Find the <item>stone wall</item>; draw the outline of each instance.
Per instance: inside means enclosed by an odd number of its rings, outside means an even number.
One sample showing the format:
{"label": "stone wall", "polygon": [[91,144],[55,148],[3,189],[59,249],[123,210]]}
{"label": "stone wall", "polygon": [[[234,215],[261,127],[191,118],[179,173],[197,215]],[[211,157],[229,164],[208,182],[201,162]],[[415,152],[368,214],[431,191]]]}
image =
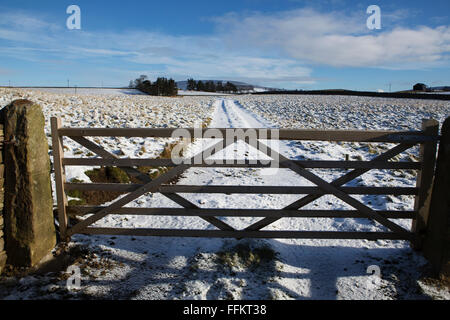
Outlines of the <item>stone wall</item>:
{"label": "stone wall", "polygon": [[4,175],[3,152],[3,143],[4,139],[3,124],[0,124],[0,274],[1,274],[6,263],[6,257],[4,237],[4,221],[3,217],[4,195]]}

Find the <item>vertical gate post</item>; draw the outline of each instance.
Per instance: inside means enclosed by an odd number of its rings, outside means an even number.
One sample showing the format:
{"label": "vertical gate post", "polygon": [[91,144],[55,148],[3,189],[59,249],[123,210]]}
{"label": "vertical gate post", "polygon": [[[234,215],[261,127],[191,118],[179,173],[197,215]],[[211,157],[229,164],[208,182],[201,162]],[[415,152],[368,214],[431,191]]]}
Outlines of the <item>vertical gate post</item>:
{"label": "vertical gate post", "polygon": [[[415,239],[412,243],[412,247],[417,250],[421,249],[423,244],[423,240],[426,230],[428,220],[430,204],[432,192],[434,172],[436,161],[437,141],[431,141],[420,144],[420,156],[421,168],[418,173],[416,187],[419,188],[419,193],[415,198],[414,210],[418,213],[412,223],[412,231],[415,235]],[[426,135],[438,137],[439,132],[439,122],[433,119],[428,120],[423,120],[422,125],[422,130]]]}
{"label": "vertical gate post", "polygon": [[423,252],[424,256],[431,262],[436,272],[445,277],[450,277],[450,116],[444,122],[441,132],[441,139],[439,149],[435,178],[426,234],[424,241]]}
{"label": "vertical gate post", "polygon": [[0,274],[1,274],[6,264],[7,258],[5,249],[4,232],[4,221],[3,217],[4,197],[4,176],[3,153],[4,138],[3,123],[3,119],[0,119],[0,177]]}
{"label": "vertical gate post", "polygon": [[64,167],[62,161],[64,153],[63,144],[63,138],[59,134],[58,129],[62,127],[61,120],[58,118],[52,117],[51,120],[52,142],[52,148],[55,177],[56,194],[57,198],[57,207],[58,213],[59,229],[61,241],[67,241],[67,223],[68,221],[66,211],[67,202],[67,198],[64,190],[65,176]]}
{"label": "vertical gate post", "polygon": [[4,150],[5,174],[5,188],[4,219],[7,260],[8,264],[15,266],[32,267],[36,265],[51,252],[56,242],[53,212],[53,204],[50,173],[50,163],[48,141],[44,130],[45,120],[40,106],[28,100],[16,100],[7,106],[1,111],[4,122],[5,140]]}

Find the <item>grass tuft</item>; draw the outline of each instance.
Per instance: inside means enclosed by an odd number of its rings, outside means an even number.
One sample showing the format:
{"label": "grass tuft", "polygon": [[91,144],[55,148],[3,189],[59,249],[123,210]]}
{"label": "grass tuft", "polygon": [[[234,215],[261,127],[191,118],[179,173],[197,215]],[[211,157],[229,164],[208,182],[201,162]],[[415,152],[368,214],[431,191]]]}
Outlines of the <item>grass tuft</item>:
{"label": "grass tuft", "polygon": [[253,248],[248,244],[238,244],[230,249],[218,252],[217,256],[220,263],[227,266],[231,268],[235,268],[252,269],[262,266],[274,261],[276,257],[276,253],[271,247],[265,246],[257,248]]}

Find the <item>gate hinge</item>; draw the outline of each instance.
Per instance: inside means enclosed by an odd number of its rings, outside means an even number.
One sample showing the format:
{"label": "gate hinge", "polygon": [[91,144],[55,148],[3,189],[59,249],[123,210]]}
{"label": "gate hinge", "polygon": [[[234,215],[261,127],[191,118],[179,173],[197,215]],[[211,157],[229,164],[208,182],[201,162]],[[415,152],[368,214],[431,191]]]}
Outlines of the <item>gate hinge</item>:
{"label": "gate hinge", "polygon": [[17,142],[14,136],[11,140],[7,141],[3,141],[1,142],[5,145],[17,145]]}

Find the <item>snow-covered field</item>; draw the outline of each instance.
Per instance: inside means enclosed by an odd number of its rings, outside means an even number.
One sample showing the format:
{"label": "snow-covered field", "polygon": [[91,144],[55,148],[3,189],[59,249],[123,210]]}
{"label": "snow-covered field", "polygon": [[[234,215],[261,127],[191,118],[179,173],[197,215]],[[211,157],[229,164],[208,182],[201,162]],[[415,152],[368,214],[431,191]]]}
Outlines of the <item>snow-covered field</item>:
{"label": "snow-covered field", "polygon": [[[41,105],[45,117],[48,140],[51,146],[50,127],[50,117],[60,117],[63,125],[71,127],[172,127],[198,127],[210,117],[213,111],[214,98],[206,97],[181,97],[177,98],[153,97],[146,95],[141,95],[139,91],[130,89],[85,89],[76,95],[69,89],[60,88],[52,89],[44,88],[40,89],[0,89],[0,105],[4,106],[16,99],[29,99]],[[154,156],[159,154],[170,139],[146,139],[135,138],[129,139],[104,137],[95,140],[100,143],[109,151],[129,157]],[[91,152],[69,139],[64,140],[66,156],[92,156]],[[67,176],[69,180],[73,178],[88,179],[83,172],[88,168],[76,168],[67,171]]]}
{"label": "snow-covered field", "polygon": [[228,96],[231,94],[223,93],[210,92],[196,91],[182,90],[178,90],[178,95],[183,96]]}
{"label": "snow-covered field", "polygon": [[[90,236],[76,235],[71,247],[81,245],[89,249],[75,262],[82,270],[81,290],[67,290],[64,273],[25,277],[18,282],[8,278],[0,295],[5,299],[69,298],[148,299],[450,299],[448,288],[438,288],[422,277],[427,262],[404,241],[260,239],[256,240]],[[210,127],[230,127],[374,129],[414,130],[420,128],[422,118],[434,118],[442,122],[450,113],[450,102],[334,96],[251,96],[163,98],[124,94],[79,94],[7,89],[0,89],[0,102],[2,106],[17,98],[28,98],[42,105],[46,117],[48,134],[50,116],[60,116],[67,127],[185,127],[198,126],[211,118]],[[195,168],[184,173],[177,184],[242,185],[312,185],[293,172],[283,169],[271,172],[266,169],[217,169]],[[287,142],[273,144],[281,153],[292,159],[341,160],[348,154],[352,160],[370,159],[390,147],[379,144],[310,142]],[[231,195],[181,194],[187,199],[202,208],[281,208],[303,196],[295,195]],[[313,219],[283,218],[264,230],[380,231],[384,229],[374,222],[362,219]],[[181,217],[107,216],[95,224],[102,227],[216,229],[198,217]],[[164,142],[153,139],[134,139],[102,138],[97,141],[111,151],[126,157],[154,157],[164,147]],[[348,185],[415,186],[414,171],[374,170],[363,175]],[[367,205],[377,210],[413,210],[412,196],[354,196]],[[130,203],[128,207],[180,207],[159,194],[147,194]],[[347,205],[332,196],[325,196],[308,205],[305,209],[348,209]],[[220,218],[236,229],[242,229],[261,218]],[[228,147],[226,155],[241,158],[247,151],[250,158],[256,154],[242,144]],[[67,157],[90,156],[87,150],[65,140]],[[342,175],[344,170],[313,170],[327,182]],[[80,168],[69,167],[68,177],[89,181]],[[205,141],[197,140],[190,148],[187,156],[195,154],[205,146]],[[417,158],[417,148],[403,154],[396,160],[405,161]],[[369,266],[378,266],[381,271],[381,279],[367,273]],[[410,228],[410,220],[396,221],[405,228]]]}
{"label": "snow-covered field", "polygon": [[238,96],[238,101],[255,114],[262,116],[278,127],[283,128],[343,129],[392,130],[420,130],[422,119],[434,118],[442,123],[450,114],[450,101],[428,100],[379,98],[375,97],[321,96],[306,95],[292,96],[287,95],[257,96]]}

